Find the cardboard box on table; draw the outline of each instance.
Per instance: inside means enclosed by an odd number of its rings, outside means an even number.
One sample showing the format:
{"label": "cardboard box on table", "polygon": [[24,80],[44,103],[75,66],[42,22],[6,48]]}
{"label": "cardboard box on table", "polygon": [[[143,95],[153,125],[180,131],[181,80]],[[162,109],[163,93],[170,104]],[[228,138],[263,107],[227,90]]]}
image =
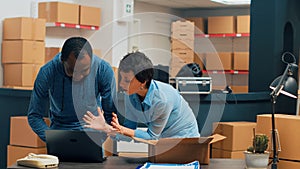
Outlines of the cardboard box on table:
{"label": "cardboard box on table", "polygon": [[7,148],[7,166],[10,166],[16,163],[17,159],[18,159],[22,158],[26,156],[30,153],[39,154],[47,154],[47,150],[46,147],[28,147],[18,146],[8,145]]}
{"label": "cardboard box on table", "polygon": [[225,137],[218,134],[207,137],[193,138],[164,138],[157,141],[150,140],[144,140],[137,138],[133,138],[137,141],[141,141],[149,144],[148,151],[149,161],[156,163],[188,163],[192,161],[198,160],[202,164],[209,164],[210,154],[210,144],[225,139]]}

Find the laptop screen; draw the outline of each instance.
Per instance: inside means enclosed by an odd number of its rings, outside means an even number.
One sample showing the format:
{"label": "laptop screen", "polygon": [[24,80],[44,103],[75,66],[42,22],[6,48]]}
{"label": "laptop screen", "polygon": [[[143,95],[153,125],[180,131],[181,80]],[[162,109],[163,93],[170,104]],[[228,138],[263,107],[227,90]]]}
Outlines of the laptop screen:
{"label": "laptop screen", "polygon": [[69,130],[46,130],[46,138],[47,152],[48,154],[57,156],[59,159],[59,161],[76,162],[100,162],[104,161],[102,145],[105,140],[107,136],[104,132],[91,131]]}

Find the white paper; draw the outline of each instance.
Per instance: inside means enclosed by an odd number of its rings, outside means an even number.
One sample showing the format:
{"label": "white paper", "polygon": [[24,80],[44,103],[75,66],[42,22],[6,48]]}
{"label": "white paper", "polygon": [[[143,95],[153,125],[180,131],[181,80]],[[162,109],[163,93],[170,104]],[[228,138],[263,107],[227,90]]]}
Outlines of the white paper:
{"label": "white paper", "polygon": [[200,165],[199,161],[195,161],[187,164],[166,164],[150,163],[148,162],[146,163],[141,167],[138,169],[171,169],[169,168],[176,169],[200,169]]}

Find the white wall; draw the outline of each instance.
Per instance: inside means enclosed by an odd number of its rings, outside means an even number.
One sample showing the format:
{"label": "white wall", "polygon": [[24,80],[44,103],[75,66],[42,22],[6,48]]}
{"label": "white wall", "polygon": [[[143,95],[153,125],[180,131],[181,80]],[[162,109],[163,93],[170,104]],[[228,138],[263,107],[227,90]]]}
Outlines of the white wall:
{"label": "white wall", "polygon": [[144,52],[152,61],[155,66],[159,64],[164,65],[169,65],[171,57],[170,45],[171,25],[172,21],[179,19],[178,15],[181,15],[180,11],[176,11],[176,10],[164,7],[149,4],[141,2],[135,2],[135,18],[139,19],[140,24],[139,41],[138,47],[140,51]]}
{"label": "white wall", "polygon": [[[8,1],[1,1],[0,10],[0,20],[1,18],[0,27],[0,33],[1,31],[0,38],[0,42],[2,45],[3,20],[8,17],[14,17],[27,16],[29,17],[31,13],[30,10],[32,0],[21,0],[23,1],[17,0],[12,0]],[[0,70],[0,86],[4,85],[3,84],[3,70],[2,65],[1,63]],[[2,46],[1,44],[0,50],[2,51]],[[20,5],[20,2],[22,2],[22,5]],[[19,5],[16,5],[17,4]]]}

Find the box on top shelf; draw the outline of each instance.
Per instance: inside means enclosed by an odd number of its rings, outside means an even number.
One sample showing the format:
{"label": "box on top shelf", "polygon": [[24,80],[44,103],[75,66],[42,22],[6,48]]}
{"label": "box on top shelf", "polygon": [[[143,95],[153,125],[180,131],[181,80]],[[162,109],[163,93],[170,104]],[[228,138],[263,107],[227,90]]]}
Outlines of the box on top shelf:
{"label": "box on top shelf", "polygon": [[172,22],[171,29],[172,32],[192,32],[194,35],[194,26],[195,26],[194,22],[189,21],[185,20],[186,21],[177,20],[179,21]]}
{"label": "box on top shelf", "polygon": [[205,54],[206,66],[206,70],[231,70],[232,68],[232,53],[230,52],[219,52],[217,53],[207,53]]}
{"label": "box on top shelf", "polygon": [[2,43],[2,63],[33,63],[42,64],[44,63],[45,47],[45,42],[41,41],[21,40],[4,40]]}
{"label": "box on top shelf", "polygon": [[211,16],[213,17],[208,17],[208,34],[217,34],[236,33],[236,20],[235,16]]}
{"label": "box on top shelf", "polygon": [[242,16],[237,16],[237,33],[250,33],[250,15],[240,15]]}
{"label": "box on top shelf", "polygon": [[256,125],[256,123],[252,122],[246,122],[241,121],[237,122],[222,122],[214,123],[213,126],[215,135],[216,134],[220,134],[226,137],[227,138],[219,142],[212,144],[213,148],[225,150],[230,151],[245,151],[248,147],[252,145],[253,133],[253,129],[255,129]]}
{"label": "box on top shelf", "polygon": [[9,87],[10,86],[29,87],[33,87],[37,74],[39,70],[42,65],[40,64],[3,64],[4,74],[4,85]]}
{"label": "box on top shelf", "polygon": [[190,17],[185,19],[192,22],[194,22],[195,29],[195,33],[198,34],[204,33],[205,31],[205,29],[204,18],[200,17]]}
{"label": "box on top shelf", "polygon": [[79,24],[82,25],[96,26],[100,26],[101,22],[101,10],[100,8],[87,6],[80,5],[79,8],[79,13],[80,11],[79,18]]}
{"label": "box on top shelf", "polygon": [[76,4],[61,2],[39,2],[38,7],[38,17],[41,18],[45,18],[46,20],[46,22],[59,22],[73,24],[79,24],[79,6],[80,5]]}
{"label": "box on top shelf", "polygon": [[6,40],[31,40],[44,41],[45,39],[46,30],[45,25],[45,19],[38,18],[24,17],[16,17],[14,18],[5,18],[3,24],[3,39]]}

